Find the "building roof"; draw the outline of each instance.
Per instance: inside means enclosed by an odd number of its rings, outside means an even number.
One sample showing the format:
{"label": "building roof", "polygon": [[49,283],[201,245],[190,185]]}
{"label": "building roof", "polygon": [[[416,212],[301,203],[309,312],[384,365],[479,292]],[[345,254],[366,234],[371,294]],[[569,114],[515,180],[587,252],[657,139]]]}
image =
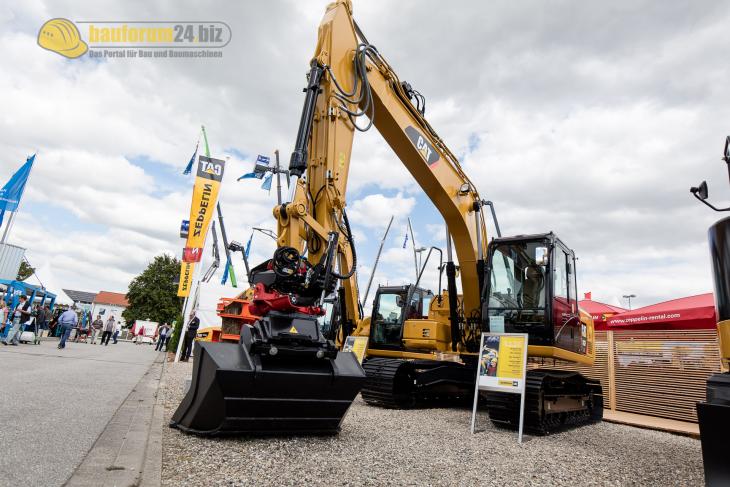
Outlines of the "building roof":
{"label": "building roof", "polygon": [[62,289],[67,296],[74,302],[89,303],[89,304],[93,303],[96,293],[65,289]]}
{"label": "building roof", "polygon": [[129,305],[125,294],[105,291],[102,291],[97,294],[93,300],[94,303],[99,304],[105,304],[118,306],[127,308]]}

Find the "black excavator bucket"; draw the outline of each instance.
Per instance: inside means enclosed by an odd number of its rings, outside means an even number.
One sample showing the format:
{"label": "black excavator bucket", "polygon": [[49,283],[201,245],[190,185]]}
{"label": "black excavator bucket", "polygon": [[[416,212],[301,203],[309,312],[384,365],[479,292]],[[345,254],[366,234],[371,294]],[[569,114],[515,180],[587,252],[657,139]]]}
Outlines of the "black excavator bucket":
{"label": "black excavator bucket", "polygon": [[[265,434],[337,434],[346,413],[364,383],[365,375],[353,353],[338,353],[330,347],[326,354],[316,352],[323,349],[323,342],[316,331],[312,331],[313,337],[304,332],[309,321],[317,321],[306,317],[293,321],[288,317],[279,317],[281,322],[294,323],[301,333],[289,334],[281,332],[262,340],[260,334],[262,327],[258,322],[256,329],[243,326],[240,344],[203,342],[196,342],[193,373],[191,387],[171,419],[170,426],[186,432],[202,435]],[[277,322],[277,316],[262,319],[264,330],[271,330]]]}

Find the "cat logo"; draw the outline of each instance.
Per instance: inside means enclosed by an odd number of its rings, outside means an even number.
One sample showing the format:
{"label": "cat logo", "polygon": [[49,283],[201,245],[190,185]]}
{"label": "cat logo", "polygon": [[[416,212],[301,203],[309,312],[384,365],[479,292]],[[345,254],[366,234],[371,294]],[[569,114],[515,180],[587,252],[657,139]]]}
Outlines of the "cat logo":
{"label": "cat logo", "polygon": [[222,179],[224,168],[224,161],[200,155],[199,158],[197,176],[203,178],[220,182]]}
{"label": "cat logo", "polygon": [[294,327],[296,326],[292,326],[289,331],[289,333],[294,334],[298,334],[298,330]]}
{"label": "cat logo", "polygon": [[439,161],[439,154],[435,149],[426,139],[421,133],[412,126],[408,126],[404,131],[414,145],[422,157],[431,168]]}

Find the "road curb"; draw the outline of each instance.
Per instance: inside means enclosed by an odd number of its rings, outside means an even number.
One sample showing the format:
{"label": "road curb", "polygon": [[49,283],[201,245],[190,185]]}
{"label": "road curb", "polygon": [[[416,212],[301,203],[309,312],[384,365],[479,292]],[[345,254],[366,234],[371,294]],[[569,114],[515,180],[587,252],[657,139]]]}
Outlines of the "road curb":
{"label": "road curb", "polygon": [[121,405],[82,461],[64,485],[69,487],[86,486],[112,486],[117,487],[140,486],[156,486],[160,484],[161,470],[162,404],[158,403],[158,390],[164,366],[164,355],[159,355]]}

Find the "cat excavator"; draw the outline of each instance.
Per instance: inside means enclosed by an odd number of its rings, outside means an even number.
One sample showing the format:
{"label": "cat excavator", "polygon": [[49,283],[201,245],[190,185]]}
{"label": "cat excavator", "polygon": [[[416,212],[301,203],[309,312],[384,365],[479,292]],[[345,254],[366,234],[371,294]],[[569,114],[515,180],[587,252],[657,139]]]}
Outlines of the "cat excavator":
{"label": "cat excavator", "polygon": [[[272,258],[251,269],[248,277],[252,287],[243,299],[232,304],[244,316],[239,343],[197,343],[191,387],[172,419],[171,426],[197,434],[268,433],[336,433],[350,405],[359,392],[369,405],[403,409],[432,400],[453,400],[473,395],[481,332],[491,331],[528,333],[530,355],[590,364],[594,360],[593,325],[590,316],[578,310],[574,252],[552,233],[487,240],[484,201],[458,161],[425,118],[425,97],[399,77],[373,44],[368,41],[353,18],[352,0],[337,0],[327,6],[304,89],[305,99],[289,171],[295,182],[292,200],[272,209],[277,223],[277,249]],[[419,286],[428,256],[415,285],[378,288],[371,317],[365,317],[357,286],[357,253],[345,203],[354,133],[375,127],[441,214],[446,226],[446,260],[440,267],[446,274],[447,288],[435,296]],[[602,414],[601,386],[577,373],[533,370],[527,376],[526,430],[546,434],[563,426],[599,420]],[[519,408],[511,394],[490,394],[486,402],[493,423],[516,428]],[[352,354],[340,350],[346,336],[369,336],[367,355],[362,368]],[[332,301],[336,311],[327,326],[325,312]]]}

